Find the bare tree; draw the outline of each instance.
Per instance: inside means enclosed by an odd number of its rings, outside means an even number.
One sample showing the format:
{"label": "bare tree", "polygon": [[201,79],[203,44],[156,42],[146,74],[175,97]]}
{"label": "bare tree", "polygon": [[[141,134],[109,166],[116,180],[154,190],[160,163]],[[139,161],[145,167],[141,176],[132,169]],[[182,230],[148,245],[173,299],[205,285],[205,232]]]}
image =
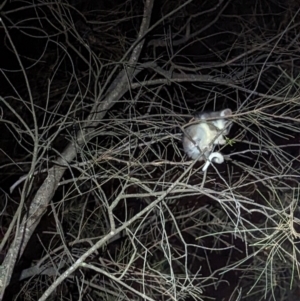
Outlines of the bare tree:
{"label": "bare tree", "polygon": [[[3,178],[1,182],[2,225],[0,250],[3,260],[0,269],[1,300],[13,296],[14,300],[32,299],[113,300],[242,300],[293,300],[299,293],[299,203],[299,85],[298,30],[300,20],[295,1],[289,1],[284,5],[262,1],[241,4],[237,1],[113,1],[96,3],[76,1],[63,2],[3,3],[0,23],[6,55],[1,68],[1,167]],[[202,172],[202,163],[186,158],[181,145],[182,132],[196,110],[217,110],[232,108],[234,125],[222,150],[227,163],[210,166],[207,172]]]}

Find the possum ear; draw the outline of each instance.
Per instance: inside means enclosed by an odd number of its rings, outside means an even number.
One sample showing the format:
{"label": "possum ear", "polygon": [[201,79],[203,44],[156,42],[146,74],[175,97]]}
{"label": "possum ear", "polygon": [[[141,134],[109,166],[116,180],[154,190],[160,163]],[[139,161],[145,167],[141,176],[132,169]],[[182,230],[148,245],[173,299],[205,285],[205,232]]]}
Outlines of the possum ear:
{"label": "possum ear", "polygon": [[223,111],[222,109],[220,116],[223,117],[229,116],[233,114],[232,113],[231,109],[224,109]]}

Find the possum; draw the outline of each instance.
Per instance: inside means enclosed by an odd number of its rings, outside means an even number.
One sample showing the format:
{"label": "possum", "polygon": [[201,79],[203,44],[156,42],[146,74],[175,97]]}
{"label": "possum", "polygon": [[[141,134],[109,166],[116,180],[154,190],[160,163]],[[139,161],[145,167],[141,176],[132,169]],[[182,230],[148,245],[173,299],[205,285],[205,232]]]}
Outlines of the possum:
{"label": "possum", "polygon": [[184,150],[188,157],[192,159],[196,159],[200,161],[207,161],[202,170],[205,171],[212,162],[220,164],[224,162],[224,156],[219,152],[213,152],[215,145],[224,145],[226,142],[224,136],[229,133],[232,122],[231,120],[225,119],[225,117],[232,115],[232,111],[228,108],[221,111],[208,112],[204,113],[196,113],[194,117],[198,123],[193,124],[187,127],[184,132],[182,141]]}

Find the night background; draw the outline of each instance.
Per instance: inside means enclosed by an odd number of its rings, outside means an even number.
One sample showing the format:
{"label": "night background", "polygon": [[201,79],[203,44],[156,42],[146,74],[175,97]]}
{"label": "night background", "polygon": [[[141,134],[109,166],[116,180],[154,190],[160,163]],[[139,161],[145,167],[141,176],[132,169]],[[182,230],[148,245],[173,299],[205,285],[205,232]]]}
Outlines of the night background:
{"label": "night background", "polygon": [[[0,300],[48,300],[227,301],[300,301],[300,75],[300,1],[242,0],[164,0],[32,1],[5,1],[0,4],[0,288]],[[224,164],[211,164],[206,174],[202,171],[203,163],[188,158],[182,149],[182,134],[196,112],[221,110],[231,108],[233,124],[223,146],[215,148],[225,156]]]}

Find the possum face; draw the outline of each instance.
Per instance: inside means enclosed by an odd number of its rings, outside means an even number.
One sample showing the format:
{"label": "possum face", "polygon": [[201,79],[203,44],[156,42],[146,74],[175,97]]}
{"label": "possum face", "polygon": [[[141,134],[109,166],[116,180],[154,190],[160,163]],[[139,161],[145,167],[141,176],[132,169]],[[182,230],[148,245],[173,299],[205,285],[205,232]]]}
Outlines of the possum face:
{"label": "possum face", "polygon": [[222,131],[222,135],[226,135],[229,133],[231,125],[232,125],[232,121],[224,118],[222,117],[226,117],[232,115],[232,111],[230,109],[226,109],[218,112],[214,112],[217,113],[219,115],[220,119],[214,120],[211,122],[218,130]]}

